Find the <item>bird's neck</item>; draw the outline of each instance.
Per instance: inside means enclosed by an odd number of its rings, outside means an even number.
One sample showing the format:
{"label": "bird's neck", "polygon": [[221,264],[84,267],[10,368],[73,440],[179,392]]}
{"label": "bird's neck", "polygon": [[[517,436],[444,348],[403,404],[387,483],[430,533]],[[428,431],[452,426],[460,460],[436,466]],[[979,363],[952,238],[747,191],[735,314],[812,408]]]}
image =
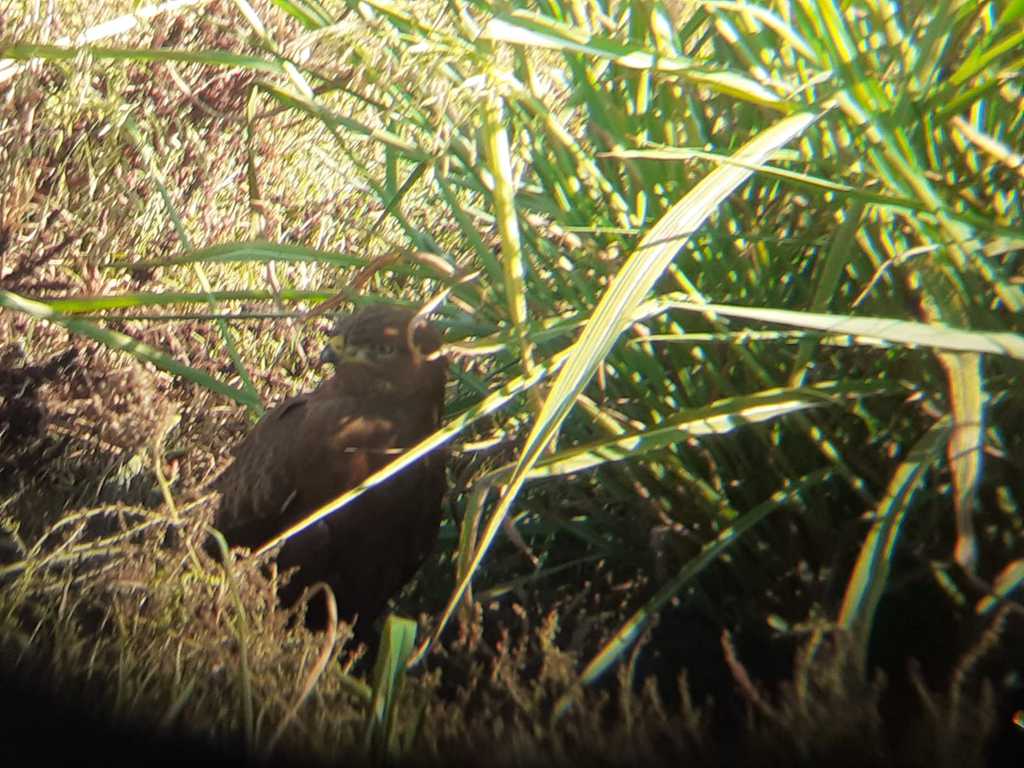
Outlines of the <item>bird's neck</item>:
{"label": "bird's neck", "polygon": [[443,397],[445,374],[445,367],[432,361],[411,371],[406,368],[392,375],[387,371],[360,365],[346,365],[336,370],[335,375],[321,384],[320,389],[328,389],[333,395],[366,398],[382,398],[402,400],[410,398],[425,398],[431,401]]}

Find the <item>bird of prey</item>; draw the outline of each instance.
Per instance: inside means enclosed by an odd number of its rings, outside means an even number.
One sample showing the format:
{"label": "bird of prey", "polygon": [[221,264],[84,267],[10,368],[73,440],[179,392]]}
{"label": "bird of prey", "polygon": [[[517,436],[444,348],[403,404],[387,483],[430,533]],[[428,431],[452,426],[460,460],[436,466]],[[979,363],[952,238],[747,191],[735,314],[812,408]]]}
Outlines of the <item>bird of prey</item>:
{"label": "bird of prey", "polygon": [[[312,392],[291,398],[268,411],[237,447],[233,462],[211,485],[222,494],[214,524],[231,546],[258,547],[321,505],[356,485],[441,426],[447,363],[439,330],[411,310],[389,305],[373,305],[339,322],[320,359],[335,363],[335,375]],[[357,617],[357,636],[364,639],[388,602],[413,576],[437,540],[445,482],[444,455],[435,450],[338,511],[285,542],[276,558],[279,570],[298,568],[279,594],[284,605],[292,605],[308,586],[323,580],[333,589],[340,617],[350,622]],[[323,627],[325,614],[322,600],[311,602],[306,624]]]}

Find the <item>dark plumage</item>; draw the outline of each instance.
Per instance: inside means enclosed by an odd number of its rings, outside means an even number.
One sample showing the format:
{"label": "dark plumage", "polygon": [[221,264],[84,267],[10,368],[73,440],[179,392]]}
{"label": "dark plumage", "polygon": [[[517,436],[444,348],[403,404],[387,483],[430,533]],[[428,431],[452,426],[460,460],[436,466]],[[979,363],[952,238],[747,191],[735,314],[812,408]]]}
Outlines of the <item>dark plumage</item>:
{"label": "dark plumage", "polygon": [[[231,545],[256,548],[316,508],[354,486],[440,426],[447,361],[440,353],[441,337],[435,327],[405,308],[378,305],[362,310],[340,322],[321,358],[335,363],[335,375],[310,393],[291,398],[269,411],[237,447],[233,463],[212,484],[223,496],[214,523]],[[299,568],[279,595],[286,605],[292,604],[310,584],[323,580],[333,589],[341,618],[351,621],[358,614],[357,630],[362,638],[396,592],[411,579],[437,540],[444,489],[444,456],[436,450],[382,484],[372,488],[344,508],[287,541],[277,556],[278,569]],[[323,624],[322,599],[310,605],[313,624]]]}

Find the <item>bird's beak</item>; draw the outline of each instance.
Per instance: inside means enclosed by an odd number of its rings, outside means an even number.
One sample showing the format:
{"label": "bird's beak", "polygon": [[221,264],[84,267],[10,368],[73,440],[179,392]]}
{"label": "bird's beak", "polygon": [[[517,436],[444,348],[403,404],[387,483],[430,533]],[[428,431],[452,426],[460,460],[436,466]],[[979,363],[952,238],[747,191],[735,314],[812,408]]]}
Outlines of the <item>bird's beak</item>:
{"label": "bird's beak", "polygon": [[321,352],[320,357],[320,361],[321,365],[327,363],[339,364],[343,354],[345,346],[345,341],[344,336],[331,336]]}

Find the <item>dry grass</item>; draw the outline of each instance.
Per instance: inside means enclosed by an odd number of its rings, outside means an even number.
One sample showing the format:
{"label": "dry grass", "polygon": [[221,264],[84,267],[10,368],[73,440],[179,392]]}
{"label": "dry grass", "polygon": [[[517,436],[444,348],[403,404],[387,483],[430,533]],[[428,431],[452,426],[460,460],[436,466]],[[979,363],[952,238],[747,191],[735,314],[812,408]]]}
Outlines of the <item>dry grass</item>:
{"label": "dry grass", "polygon": [[[327,764],[346,754],[359,760],[366,709],[356,681],[366,671],[343,626],[337,639],[303,629],[276,606],[274,577],[247,561],[233,561],[229,577],[201,551],[200,501],[175,520],[165,511],[116,504],[70,514],[48,532],[16,569],[4,568],[0,620],[4,666],[32,672],[35,685],[60,690],[63,701],[85,701],[112,720],[151,733],[196,738],[256,757],[273,755]],[[581,653],[571,651],[572,610],[564,627],[558,605],[536,622],[544,607],[531,601],[478,608],[411,679],[401,699],[401,743],[411,762],[505,765],[621,765],[641,761],[713,765],[739,760],[752,765],[986,765],[983,747],[995,724],[990,687],[968,688],[939,695],[921,684],[920,699],[902,712],[899,727],[886,726],[880,702],[885,682],[864,683],[843,635],[818,631],[796,649],[792,679],[770,686],[754,682],[728,638],[722,638],[733,681],[710,701],[694,702],[684,673],[661,670],[661,678],[634,679],[635,661],[602,687],[579,692],[565,717],[554,719],[555,704],[577,677]],[[302,699],[317,658],[326,651],[333,659],[316,678],[312,696]],[[738,720],[727,712],[737,706],[748,714]]]}

